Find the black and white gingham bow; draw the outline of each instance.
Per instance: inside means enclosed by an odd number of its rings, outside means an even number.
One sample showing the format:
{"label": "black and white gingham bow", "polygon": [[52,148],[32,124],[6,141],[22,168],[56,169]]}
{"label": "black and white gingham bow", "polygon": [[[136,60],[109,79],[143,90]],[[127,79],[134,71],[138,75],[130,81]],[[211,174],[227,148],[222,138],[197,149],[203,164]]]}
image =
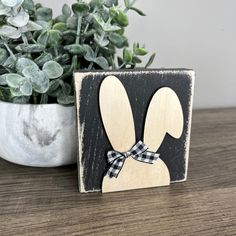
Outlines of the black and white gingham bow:
{"label": "black and white gingham bow", "polygon": [[149,164],[153,164],[159,157],[160,155],[156,153],[147,151],[148,147],[141,141],[140,141],[135,145],[127,152],[122,153],[115,151],[110,151],[107,153],[108,161],[111,165],[111,166],[108,171],[107,174],[110,178],[114,178],[113,177],[117,178],[124,164],[126,158],[130,157],[130,156],[134,159],[141,162]]}

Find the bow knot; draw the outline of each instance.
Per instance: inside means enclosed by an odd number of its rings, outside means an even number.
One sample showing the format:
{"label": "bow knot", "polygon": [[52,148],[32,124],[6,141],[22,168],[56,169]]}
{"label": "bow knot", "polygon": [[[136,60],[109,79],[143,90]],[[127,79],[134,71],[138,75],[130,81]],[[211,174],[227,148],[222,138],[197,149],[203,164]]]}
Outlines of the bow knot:
{"label": "bow knot", "polygon": [[124,164],[125,160],[131,156],[134,160],[149,164],[153,164],[159,157],[160,155],[156,153],[148,151],[147,152],[148,148],[142,141],[140,141],[136,144],[127,152],[110,151],[107,153],[108,161],[111,166],[108,171],[107,174],[110,178],[114,178],[113,177],[117,178]]}

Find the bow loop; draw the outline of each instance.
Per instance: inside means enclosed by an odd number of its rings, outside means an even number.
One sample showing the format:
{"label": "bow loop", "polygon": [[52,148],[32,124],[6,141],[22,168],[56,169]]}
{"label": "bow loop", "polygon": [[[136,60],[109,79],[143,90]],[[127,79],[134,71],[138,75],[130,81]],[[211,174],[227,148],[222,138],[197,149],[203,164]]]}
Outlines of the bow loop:
{"label": "bow loop", "polygon": [[141,141],[140,141],[132,147],[128,152],[121,153],[116,151],[110,151],[107,153],[108,161],[111,165],[111,166],[108,171],[107,174],[110,178],[116,177],[117,178],[124,164],[125,160],[126,159],[131,156],[134,160],[149,164],[153,164],[159,157],[160,155],[157,153],[147,151],[148,147]]}
{"label": "bow loop", "polygon": [[108,161],[111,165],[117,158],[122,157],[122,153],[120,153],[116,151],[110,151],[107,153]]}

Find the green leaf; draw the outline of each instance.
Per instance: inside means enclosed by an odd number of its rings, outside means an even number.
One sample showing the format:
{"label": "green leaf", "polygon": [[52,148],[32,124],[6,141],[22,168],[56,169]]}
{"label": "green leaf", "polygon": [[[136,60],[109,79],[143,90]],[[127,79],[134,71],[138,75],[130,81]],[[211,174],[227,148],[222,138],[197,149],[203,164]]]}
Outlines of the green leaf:
{"label": "green leaf", "polygon": [[133,59],[134,63],[142,63],[142,61],[139,57],[135,56],[133,56]]}
{"label": "green leaf", "polygon": [[0,65],[3,65],[5,61],[6,61],[8,57],[8,53],[6,49],[2,48],[0,48]]}
{"label": "green leaf", "polygon": [[104,47],[108,45],[109,43],[109,39],[108,41],[105,37],[104,39],[104,36],[98,34],[94,34],[94,39],[97,44],[101,47]]}
{"label": "green leaf", "polygon": [[61,92],[63,93],[58,94],[58,97],[68,96],[71,92],[71,86],[67,83],[62,80],[58,80],[60,84],[62,91]]}
{"label": "green leaf", "polygon": [[125,31],[125,30],[126,29],[122,28],[121,29],[116,31],[116,33],[122,36],[124,35]]}
{"label": "green leaf", "polygon": [[0,2],[0,15],[7,15],[11,10],[11,8],[5,5]]}
{"label": "green leaf", "polygon": [[38,43],[46,47],[48,42],[49,34],[49,32],[47,31],[42,31],[37,40]]}
{"label": "green leaf", "polygon": [[101,67],[101,68],[105,70],[108,69],[109,69],[109,65],[107,59],[103,57],[98,57],[96,58],[92,61]]}
{"label": "green leaf", "polygon": [[104,5],[109,8],[111,8],[113,5],[116,6],[118,5],[118,0],[105,0],[105,1]]}
{"label": "green leaf", "polygon": [[52,27],[52,23],[54,22],[50,21],[49,22],[43,21],[36,21],[36,25],[37,24],[42,27],[40,28],[45,31],[50,30]]}
{"label": "green leaf", "polygon": [[72,9],[75,15],[79,16],[83,16],[87,14],[89,12],[89,8],[90,9],[88,4],[84,2],[79,2],[81,3],[76,3],[72,5]]}
{"label": "green leaf", "polygon": [[147,63],[145,67],[146,68],[148,68],[153,62],[155,58],[156,54],[154,54],[156,53],[152,54]]}
{"label": "green leaf", "polygon": [[96,23],[102,27],[106,24],[105,23],[103,19],[100,15],[96,14],[94,14],[93,17]]}
{"label": "green leaf", "polygon": [[127,38],[117,33],[112,32],[111,34],[110,32],[109,39],[116,47],[121,48],[128,46],[128,42]]}
{"label": "green leaf", "polygon": [[[71,68],[71,65],[66,65],[64,64],[71,63],[71,56],[67,53],[64,54],[59,56],[54,59],[55,61],[62,65],[64,65],[63,68],[65,67],[65,68],[67,67]],[[65,70],[64,68],[64,72],[65,74]]]}
{"label": "green leaf", "polygon": [[89,3],[91,9],[93,10],[99,8],[101,8],[104,4],[104,0],[91,0]]}
{"label": "green leaf", "polygon": [[39,74],[40,70],[37,68],[33,66],[28,66],[26,67],[22,70],[22,72],[23,76],[31,80],[31,81],[36,80],[38,79],[36,78],[40,76]]}
{"label": "green leaf", "polygon": [[21,32],[17,29],[11,26],[5,25],[4,25],[0,27],[0,36],[9,37],[7,38],[15,39],[19,38],[21,36]]}
{"label": "green leaf", "polygon": [[8,7],[13,7],[18,4],[18,0],[0,0],[3,2],[1,3]]}
{"label": "green leaf", "polygon": [[38,69],[39,71],[39,68],[35,62],[27,58],[19,58],[16,63],[16,69],[18,73],[22,73],[25,68],[30,67],[37,71]]}
{"label": "green leaf", "polygon": [[87,52],[86,53],[84,57],[87,61],[94,61],[95,55],[94,51],[93,50],[89,45],[83,45]]}
{"label": "green leaf", "polygon": [[62,33],[58,30],[50,30],[48,31],[49,35],[48,40],[48,44],[49,46],[53,46],[60,45],[62,41]]}
{"label": "green leaf", "polygon": [[62,36],[64,41],[65,41],[65,44],[63,45],[67,45],[74,44],[75,40],[76,42],[76,38],[77,32],[74,30],[69,30],[62,32]]}
{"label": "green leaf", "polygon": [[62,96],[64,97],[59,97],[57,98],[57,102],[62,105],[67,105],[74,104],[75,103],[75,99],[74,96]]}
{"label": "green leaf", "polygon": [[42,4],[40,3],[36,3],[35,6],[36,9],[42,8]]}
{"label": "green leaf", "polygon": [[125,6],[127,8],[131,7],[130,6],[130,4],[129,0],[124,0]]}
{"label": "green leaf", "polygon": [[129,7],[129,9],[134,11],[140,15],[142,16],[146,16],[144,12],[141,11],[141,10],[134,7]]}
{"label": "green leaf", "polygon": [[21,93],[25,96],[31,96],[32,94],[32,86],[30,82],[26,80],[25,80],[20,87],[20,89]]}
{"label": "green leaf", "polygon": [[11,56],[9,56],[5,62],[4,61],[3,67],[10,69],[12,69],[12,71],[15,67],[16,62],[14,58]]}
{"label": "green leaf", "polygon": [[18,45],[15,49],[19,52],[28,53],[39,53],[44,51],[45,50],[45,46],[44,46],[40,44],[22,44]]}
{"label": "green leaf", "polygon": [[12,25],[16,27],[22,27],[27,25],[29,21],[29,14],[23,11],[21,11],[15,16],[14,16],[7,18],[7,22]]}
{"label": "green leaf", "polygon": [[8,85],[7,81],[6,80],[6,74],[2,75],[0,75],[0,85],[3,86]]}
{"label": "green leaf", "polygon": [[51,20],[52,20],[52,9],[50,8],[44,7],[40,7],[42,8],[38,8],[35,13],[36,17],[37,20],[40,21],[47,21],[47,22]]}
{"label": "green leaf", "polygon": [[58,94],[57,93],[58,88],[60,87],[60,83],[58,79],[50,81],[49,86],[49,88],[47,92],[48,95],[53,97],[57,97]]}
{"label": "green leaf", "polygon": [[8,85],[9,86],[13,88],[17,88],[21,86],[20,85],[27,79],[17,74],[13,73],[8,73],[10,74],[6,74],[5,79],[6,77],[6,81]]}
{"label": "green leaf", "polygon": [[71,16],[72,12],[68,4],[64,4],[62,8],[62,9],[63,16],[64,14],[67,18]]}
{"label": "green leaf", "polygon": [[121,25],[123,27],[124,27],[128,26],[129,22],[128,17],[123,11],[119,10],[118,17],[117,15],[116,20],[120,26]]}
{"label": "green leaf", "polygon": [[12,100],[13,103],[18,104],[25,104],[29,103],[30,99],[30,96],[17,96],[19,97],[14,97]]}
{"label": "green leaf", "polygon": [[45,53],[43,53],[38,57],[35,59],[34,58],[35,63],[39,66],[42,66],[47,62],[53,59],[53,57],[51,53],[43,52]]}
{"label": "green leaf", "polygon": [[45,74],[41,71],[40,70],[39,75],[40,75],[37,80],[32,81],[33,89],[34,91],[42,94],[46,93],[49,88],[49,80]]}
{"label": "green leaf", "polygon": [[145,48],[138,48],[135,50],[135,54],[138,55],[143,56],[149,53],[148,52]]}
{"label": "green leaf", "polygon": [[132,52],[126,48],[124,48],[123,53],[123,60],[126,61],[124,62],[128,64],[132,62],[133,56]]}
{"label": "green leaf", "polygon": [[133,50],[136,55],[143,56],[147,54],[148,52],[144,47],[140,47],[139,44],[134,43],[133,48]]}
{"label": "green leaf", "polygon": [[42,26],[32,21],[29,21],[27,25],[21,28],[20,30],[22,33],[26,32],[37,31],[42,30]]}
{"label": "green leaf", "polygon": [[110,32],[115,31],[122,29],[118,26],[116,25],[107,24],[107,23],[103,26],[103,30],[106,32]]}
{"label": "green leaf", "polygon": [[20,87],[16,87],[16,88],[11,87],[10,89],[11,95],[12,97],[23,96],[23,94],[20,89]]}
{"label": "green leaf", "polygon": [[45,63],[43,67],[43,70],[50,79],[54,79],[58,78],[63,74],[63,70],[62,66],[58,63],[54,61],[50,61],[46,63]]}
{"label": "green leaf", "polygon": [[49,88],[49,79],[45,73],[43,71],[35,70],[36,69],[32,67],[28,67],[24,69],[22,73],[23,73],[23,75],[31,81],[33,88],[34,91],[40,93],[46,93]]}
{"label": "green leaf", "polygon": [[53,30],[58,30],[62,32],[67,30],[67,27],[65,23],[59,22],[61,23],[57,23],[53,26]]}
{"label": "green leaf", "polygon": [[85,55],[87,51],[85,47],[82,45],[76,44],[72,44],[74,45],[68,45],[64,47],[64,49],[73,55],[78,55],[83,56]]}
{"label": "green leaf", "polygon": [[33,11],[34,9],[34,4],[33,0],[24,0],[22,4],[23,9],[30,10],[28,11]]}
{"label": "green leaf", "polygon": [[66,24],[68,29],[71,29],[76,30],[77,28],[77,24],[78,20],[76,16],[71,16],[73,17],[69,17],[67,20]]}
{"label": "green leaf", "polygon": [[66,23],[67,19],[68,18],[64,15],[62,14],[58,16],[54,19],[55,24],[56,23]]}
{"label": "green leaf", "polygon": [[71,86],[67,83],[63,83],[65,82],[59,79],[57,79],[50,82],[50,87],[48,91],[47,90],[47,94],[53,97],[58,97],[56,98],[62,97],[69,96],[69,95],[71,92]]}
{"label": "green leaf", "polygon": [[20,7],[24,1],[25,0],[17,0],[17,2],[15,6],[12,8],[16,11],[17,9],[18,11]]}
{"label": "green leaf", "polygon": [[109,14],[111,18],[116,18],[119,14],[119,9],[117,7],[113,6],[114,7],[109,8]]}
{"label": "green leaf", "polygon": [[116,31],[121,29],[122,28],[116,25],[112,25],[108,22],[105,23],[102,18],[102,17],[96,14],[96,15],[93,16],[95,21],[105,32],[109,32]]}

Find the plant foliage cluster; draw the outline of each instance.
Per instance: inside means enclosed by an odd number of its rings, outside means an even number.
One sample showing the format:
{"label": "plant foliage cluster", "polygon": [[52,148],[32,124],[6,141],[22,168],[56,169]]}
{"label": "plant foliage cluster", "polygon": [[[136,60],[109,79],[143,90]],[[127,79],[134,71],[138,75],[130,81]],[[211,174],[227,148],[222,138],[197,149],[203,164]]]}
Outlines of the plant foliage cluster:
{"label": "plant foliage cluster", "polygon": [[[124,7],[116,0],[92,0],[88,3],[80,0],[74,3],[71,7],[66,4],[62,7],[62,14],[53,19],[53,10],[40,4],[36,4],[31,0],[0,0],[0,99],[5,101],[17,103],[35,103],[33,104],[57,103],[65,105],[73,104],[74,100],[73,81],[72,83],[73,71],[101,69],[105,70],[110,69],[134,68],[137,64],[142,62],[141,58],[148,53],[144,46],[140,46],[139,43],[134,43],[131,50],[129,47],[128,41],[124,34],[129,22],[127,15],[128,11],[134,11],[141,15],[145,15],[142,11],[134,7],[135,1],[127,0],[124,1]],[[154,58],[154,53],[147,62],[147,67],[151,64]],[[117,50],[123,50],[123,56],[117,56]]]}

